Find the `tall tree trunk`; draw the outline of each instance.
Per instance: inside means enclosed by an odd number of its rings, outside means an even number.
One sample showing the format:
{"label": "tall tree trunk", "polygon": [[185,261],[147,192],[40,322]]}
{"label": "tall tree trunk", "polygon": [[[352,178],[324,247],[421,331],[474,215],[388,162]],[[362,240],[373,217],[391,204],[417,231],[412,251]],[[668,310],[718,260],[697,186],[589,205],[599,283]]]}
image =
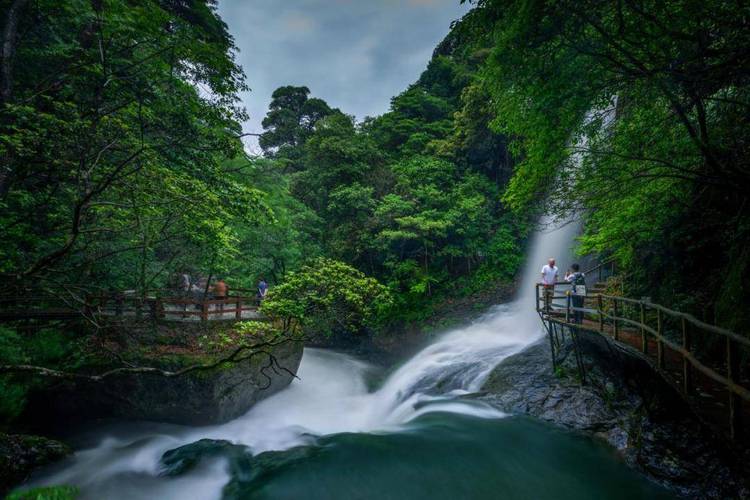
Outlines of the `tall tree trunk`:
{"label": "tall tree trunk", "polygon": [[[12,79],[13,59],[15,54],[17,30],[21,12],[28,0],[14,0],[8,9],[2,36],[2,45],[0,49],[0,106],[8,102],[12,95],[12,91],[13,83]],[[4,197],[9,187],[9,182],[11,174],[11,170],[9,164],[9,159],[6,154],[0,166],[0,197]]]}
{"label": "tall tree trunk", "polygon": [[20,18],[21,11],[29,0],[14,0],[8,10],[3,31],[2,48],[2,61],[0,69],[0,98],[3,103],[8,102],[12,94],[12,80],[13,58],[15,54],[17,30]]}

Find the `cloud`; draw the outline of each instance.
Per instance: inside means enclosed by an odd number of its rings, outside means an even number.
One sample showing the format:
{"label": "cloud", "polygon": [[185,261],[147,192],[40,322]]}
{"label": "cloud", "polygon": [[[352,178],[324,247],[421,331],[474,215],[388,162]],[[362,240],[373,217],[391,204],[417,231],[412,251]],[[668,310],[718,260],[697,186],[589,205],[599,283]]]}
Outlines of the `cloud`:
{"label": "cloud", "polygon": [[317,29],[317,22],[311,17],[299,12],[291,12],[283,17],[283,21],[282,22],[285,28],[290,32],[296,34],[307,34],[313,32]]}
{"label": "cloud", "polygon": [[391,97],[403,91],[424,69],[435,46],[447,33],[452,21],[462,16],[469,8],[455,0],[301,0],[289,1],[267,0],[219,0],[219,11],[234,37],[239,51],[238,60],[245,70],[249,85],[254,91],[240,96],[251,116],[244,126],[246,132],[259,132],[273,91],[281,85],[307,85],[316,97],[324,98],[329,104],[361,119],[387,112]]}

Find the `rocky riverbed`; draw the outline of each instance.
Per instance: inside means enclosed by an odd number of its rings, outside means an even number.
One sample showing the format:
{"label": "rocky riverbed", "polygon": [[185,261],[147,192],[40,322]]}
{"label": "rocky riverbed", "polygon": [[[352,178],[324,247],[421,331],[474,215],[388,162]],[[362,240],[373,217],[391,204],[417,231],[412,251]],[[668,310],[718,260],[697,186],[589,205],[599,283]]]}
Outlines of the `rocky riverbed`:
{"label": "rocky riverbed", "polygon": [[750,498],[746,472],[742,467],[748,460],[728,447],[723,439],[713,434],[694,417],[687,406],[668,385],[645,364],[614,348],[603,339],[591,334],[583,334],[581,343],[587,380],[582,383],[569,340],[563,348],[567,356],[556,371],[552,369],[549,347],[546,339],[503,361],[491,374],[485,383],[479,398],[506,412],[525,414],[603,439],[616,449],[627,463],[643,472],[655,481],[672,489],[686,498]]}
{"label": "rocky riverbed", "polygon": [[[63,380],[46,385],[30,395],[29,403],[16,432],[28,432],[63,436],[91,421],[103,419],[160,421],[188,425],[206,425],[226,422],[246,413],[255,403],[274,394],[289,385],[298,369],[303,353],[303,343],[296,339],[269,339],[258,336],[248,340],[236,338],[230,323],[213,322],[209,325],[168,327],[138,333],[137,341],[107,346],[107,352],[117,356],[117,365],[102,364],[108,360],[100,358],[99,365],[87,368],[90,373],[101,373],[116,366],[144,366],[174,372],[186,367],[213,364],[237,349],[237,342],[248,342],[248,352],[258,352],[239,361],[221,363],[212,368],[195,370],[175,377],[144,373],[118,375],[99,381],[81,379]],[[35,469],[60,459],[71,451],[64,443],[27,434],[0,434],[0,496],[12,486],[22,481]],[[137,352],[131,345],[138,345]]]}

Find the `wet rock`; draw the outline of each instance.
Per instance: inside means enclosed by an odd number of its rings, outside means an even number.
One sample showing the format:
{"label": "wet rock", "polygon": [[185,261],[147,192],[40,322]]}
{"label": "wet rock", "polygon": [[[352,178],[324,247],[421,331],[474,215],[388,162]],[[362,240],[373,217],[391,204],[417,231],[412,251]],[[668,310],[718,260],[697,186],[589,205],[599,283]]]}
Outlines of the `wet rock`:
{"label": "wet rock", "polygon": [[230,441],[223,440],[202,439],[196,442],[174,449],[168,451],[163,454],[161,461],[164,467],[162,474],[169,476],[177,476],[193,469],[203,460],[218,457],[234,460],[251,457],[249,449],[245,446],[232,444]]}
{"label": "wet rock", "polygon": [[59,460],[71,453],[71,449],[63,443],[38,436],[22,435],[12,435],[0,433],[0,497],[8,492],[11,487],[22,482],[37,468]]}
{"label": "wet rock", "polygon": [[[302,342],[290,341],[266,348],[279,364],[271,366],[268,355],[262,353],[239,362],[225,364],[210,370],[198,370],[176,377],[165,378],[159,375],[142,374],[114,377],[102,382],[65,382],[50,388],[35,397],[30,403],[31,413],[42,416],[45,420],[36,424],[36,428],[57,430],[62,425],[77,425],[94,419],[109,418],[158,421],[190,425],[204,425],[225,422],[243,415],[257,402],[274,394],[285,387],[292,381],[301,361],[303,350]],[[168,370],[180,369],[165,360],[159,367]]]}
{"label": "wet rock", "polygon": [[549,346],[545,340],[503,361],[490,375],[483,386],[480,398],[503,411],[527,414],[561,426],[590,434],[603,440],[619,451],[627,463],[686,498],[750,498],[746,474],[742,464],[748,463],[748,457],[728,448],[724,442],[699,422],[671,387],[638,360],[614,349],[603,339],[592,335],[581,339],[585,382],[581,385],[581,374],[577,366],[570,341],[563,345],[563,360],[556,370],[552,370]]}

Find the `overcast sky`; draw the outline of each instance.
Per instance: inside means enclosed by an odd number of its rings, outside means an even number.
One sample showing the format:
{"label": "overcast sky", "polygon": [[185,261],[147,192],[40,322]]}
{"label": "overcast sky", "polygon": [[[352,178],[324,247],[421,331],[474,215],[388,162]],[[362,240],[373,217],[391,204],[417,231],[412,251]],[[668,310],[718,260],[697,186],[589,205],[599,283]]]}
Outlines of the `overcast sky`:
{"label": "overcast sky", "polygon": [[403,91],[424,70],[434,48],[448,32],[452,21],[461,17],[469,8],[456,0],[219,0],[219,11],[234,37],[239,50],[238,59],[246,74],[251,91],[241,96],[251,117],[244,126],[245,132],[262,132],[261,122],[266,112],[273,90],[283,85],[306,85],[313,96],[323,98],[331,105],[360,119],[387,111],[391,97]]}

